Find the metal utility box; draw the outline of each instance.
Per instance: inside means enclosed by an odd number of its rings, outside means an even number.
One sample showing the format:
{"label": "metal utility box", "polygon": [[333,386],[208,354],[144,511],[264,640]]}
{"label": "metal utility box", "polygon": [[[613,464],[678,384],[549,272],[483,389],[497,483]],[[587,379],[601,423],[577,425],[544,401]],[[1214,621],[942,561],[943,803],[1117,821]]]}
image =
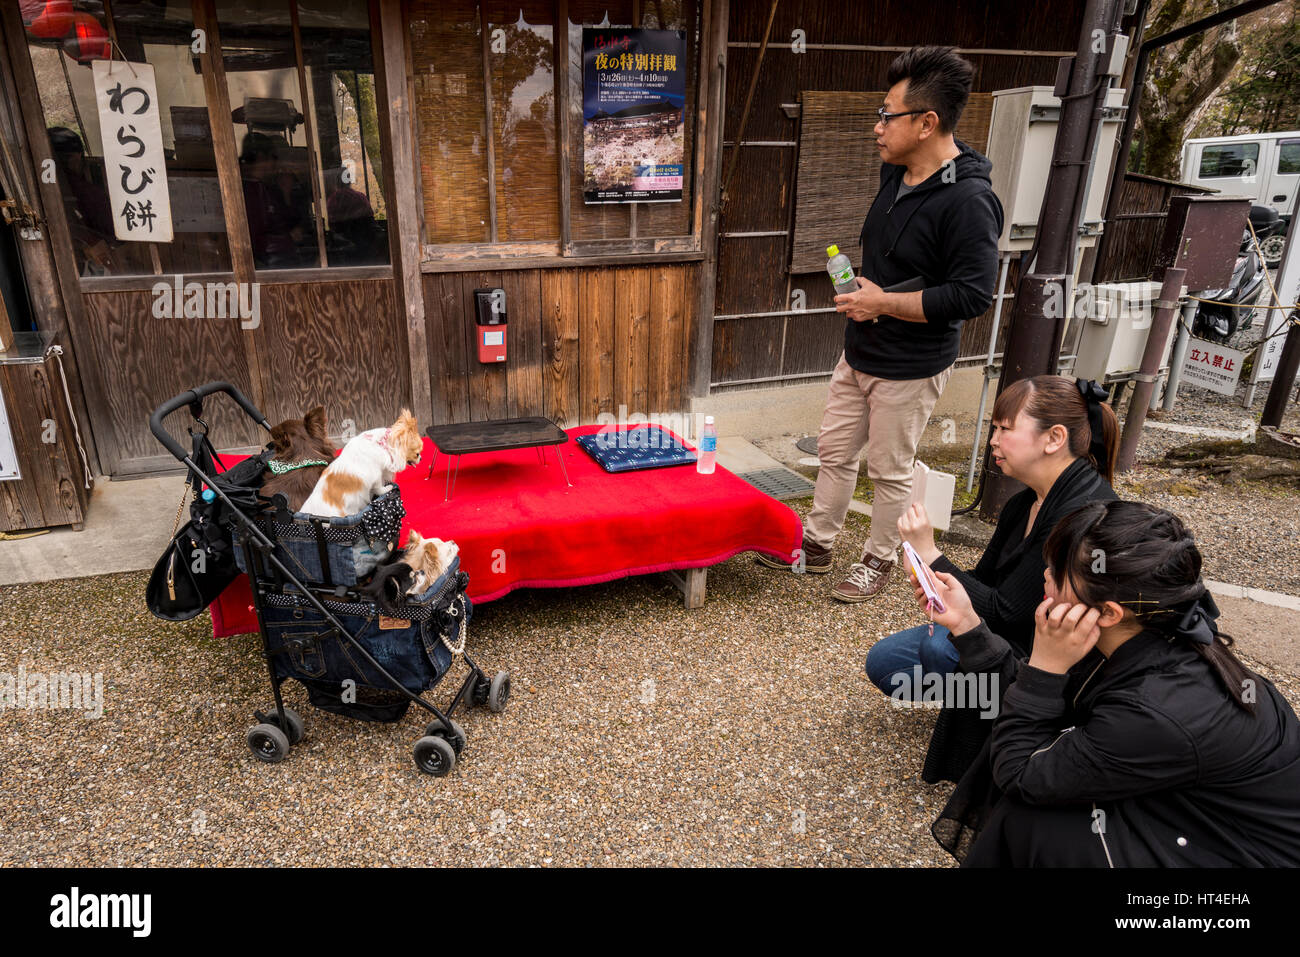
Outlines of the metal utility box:
{"label": "metal utility box", "polygon": [[499,287],[474,289],[478,359],[480,363],[506,362],[507,357],[507,315],[504,289]]}
{"label": "metal utility box", "polygon": [[[1032,86],[994,92],[987,155],[992,164],[991,180],[993,189],[1004,207],[1004,228],[999,240],[999,250],[1003,252],[1028,250],[1032,245],[1044,198],[1060,115],[1060,101],[1050,86]],[[1100,129],[1096,160],[1092,168],[1084,214],[1084,230],[1079,240],[1080,246],[1092,246],[1101,232],[1109,168],[1124,115],[1124,89],[1113,88],[1108,91],[1103,122]]]}
{"label": "metal utility box", "polygon": [[[1161,283],[1146,281],[1129,283],[1102,284],[1092,287],[1092,302],[1083,304],[1086,309],[1074,367],[1074,375],[1104,383],[1125,379],[1139,371],[1161,287]],[[1176,322],[1171,324],[1162,352],[1161,369],[1167,368],[1177,326]]]}
{"label": "metal utility box", "polygon": [[1187,270],[1183,285],[1194,290],[1222,288],[1230,282],[1252,201],[1245,197],[1217,195],[1178,195],[1171,199],[1164,232],[1156,258],[1156,279],[1161,279],[1166,268],[1181,268]]}

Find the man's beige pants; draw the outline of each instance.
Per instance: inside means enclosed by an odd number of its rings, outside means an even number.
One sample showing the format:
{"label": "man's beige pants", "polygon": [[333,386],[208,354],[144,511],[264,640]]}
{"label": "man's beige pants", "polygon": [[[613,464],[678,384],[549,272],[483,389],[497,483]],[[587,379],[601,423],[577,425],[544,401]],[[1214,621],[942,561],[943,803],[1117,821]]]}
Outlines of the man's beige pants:
{"label": "man's beige pants", "polygon": [[834,372],[818,441],[819,470],[812,509],[806,521],[806,534],[815,544],[830,548],[841,530],[856,487],[862,449],[865,444],[868,475],[874,484],[870,533],[865,553],[886,561],[894,561],[901,538],[896,525],[910,498],[916,450],[930,415],[951,374],[952,366],[929,378],[906,380],[883,379],[851,369],[842,353]]}

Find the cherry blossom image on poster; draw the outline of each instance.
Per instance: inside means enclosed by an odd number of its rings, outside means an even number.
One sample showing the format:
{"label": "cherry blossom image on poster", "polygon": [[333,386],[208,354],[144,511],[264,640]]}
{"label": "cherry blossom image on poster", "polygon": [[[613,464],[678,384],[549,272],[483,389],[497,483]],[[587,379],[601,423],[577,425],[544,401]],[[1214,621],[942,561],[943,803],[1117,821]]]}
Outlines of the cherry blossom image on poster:
{"label": "cherry blossom image on poster", "polygon": [[687,63],[684,32],[665,30],[583,28],[584,77],[584,201],[589,204],[632,202],[679,202],[682,198],[685,157],[684,114]]}

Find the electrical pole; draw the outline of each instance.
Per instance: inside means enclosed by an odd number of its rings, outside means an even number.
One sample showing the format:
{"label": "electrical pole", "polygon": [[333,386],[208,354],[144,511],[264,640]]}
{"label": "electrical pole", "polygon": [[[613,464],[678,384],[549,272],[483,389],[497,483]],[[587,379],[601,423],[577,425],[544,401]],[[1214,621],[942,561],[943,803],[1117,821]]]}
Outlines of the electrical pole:
{"label": "electrical pole", "polygon": [[[1071,64],[1066,95],[1061,98],[1058,129],[1035,240],[1036,255],[1028,273],[1019,277],[997,394],[1014,382],[1042,374],[1055,374],[1066,321],[1072,309],[1072,276],[1083,200],[1091,170],[1091,160],[1109,84],[1101,69],[1103,59],[1108,58],[1122,13],[1123,0],[1087,0],[1077,50]],[[994,521],[1006,500],[1023,486],[989,464],[981,504],[981,518]],[[1098,50],[1098,39],[1104,39],[1103,50]]]}

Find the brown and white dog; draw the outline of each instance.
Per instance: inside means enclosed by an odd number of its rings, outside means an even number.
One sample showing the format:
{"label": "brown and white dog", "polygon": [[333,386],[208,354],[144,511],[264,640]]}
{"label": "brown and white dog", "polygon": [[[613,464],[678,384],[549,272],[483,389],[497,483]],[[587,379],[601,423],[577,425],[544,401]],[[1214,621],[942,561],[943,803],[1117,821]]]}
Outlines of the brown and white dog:
{"label": "brown and white dog", "polygon": [[298,512],[311,494],[328,464],[334,460],[337,450],[327,437],[327,424],[324,407],[318,406],[309,411],[301,420],[285,420],[274,427],[270,433],[275,452],[265,473],[260,495],[268,499],[278,493],[285,495],[290,511]]}
{"label": "brown and white dog", "polygon": [[423,444],[415,418],[407,409],[403,409],[398,419],[391,427],[368,430],[349,441],[337,458],[327,467],[301,510],[305,513],[322,516],[346,516],[359,513],[377,496],[384,493],[394,480],[395,474],[420,460]]}
{"label": "brown and white dog", "polygon": [[385,614],[397,617],[402,615],[401,605],[406,597],[424,592],[447,570],[458,554],[458,545],[453,541],[445,541],[435,538],[425,539],[412,529],[405,549],[393,562],[376,569],[371,582],[360,589],[362,593],[370,596]]}
{"label": "brown and white dog", "polygon": [[424,538],[415,531],[410,529],[406,547],[402,554],[402,560],[411,567],[413,575],[411,592],[417,594],[423,591],[440,577],[458,555],[458,545],[453,541],[434,538]]}

